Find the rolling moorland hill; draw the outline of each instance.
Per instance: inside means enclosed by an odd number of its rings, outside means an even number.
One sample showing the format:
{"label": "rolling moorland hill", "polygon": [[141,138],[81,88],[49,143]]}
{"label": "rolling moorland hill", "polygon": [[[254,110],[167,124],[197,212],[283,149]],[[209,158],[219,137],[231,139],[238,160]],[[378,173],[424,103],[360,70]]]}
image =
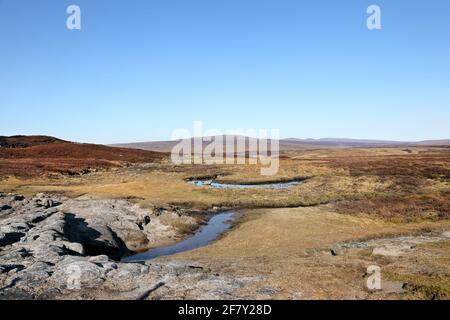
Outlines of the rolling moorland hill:
{"label": "rolling moorland hill", "polygon": [[[357,148],[380,147],[422,146],[450,146],[450,140],[429,140],[417,142],[386,141],[382,140],[345,139],[334,139],[330,138],[314,139],[302,139],[290,138],[279,140],[279,146],[281,151],[309,149],[326,148]],[[170,152],[175,145],[181,141],[179,140],[175,140],[171,141],[154,141],[130,143],[113,144],[109,146],[117,147],[132,148],[162,152]],[[252,142],[255,146],[258,142],[258,139],[249,137],[240,137],[246,139],[247,147]],[[195,140],[200,139],[201,138],[192,138],[191,143],[193,144]],[[208,142],[203,142],[203,148],[210,143]],[[226,147],[230,143],[224,142],[224,146]],[[249,148],[248,151],[254,151]],[[225,141],[226,136],[223,136]]]}
{"label": "rolling moorland hill", "polygon": [[0,136],[0,176],[12,175],[15,176],[38,176],[45,173],[80,174],[98,169],[121,166],[128,163],[151,162],[159,162],[167,156],[158,152],[134,149],[122,148],[113,148],[108,146],[92,144],[84,144],[65,141],[57,138],[45,136],[14,136],[8,137]]}
{"label": "rolling moorland hill", "polygon": [[[163,141],[117,144],[108,146],[102,145],[71,142],[48,136],[0,136],[0,176],[33,177],[56,173],[56,174],[77,175],[86,173],[100,169],[123,166],[132,163],[146,163],[159,162],[168,157],[167,153],[181,140],[173,141]],[[442,147],[450,145],[450,140],[439,140],[415,142],[404,142],[373,140],[341,139],[283,139],[279,141],[281,151],[315,149],[323,149],[385,147],[436,146]],[[258,139],[240,136],[246,143],[246,151],[253,151],[258,143]],[[222,136],[226,150],[230,150],[230,144],[236,144],[236,140],[232,142],[226,142],[231,136]],[[190,140],[192,145],[201,138],[194,138]],[[203,148],[211,142],[202,141]],[[209,137],[213,139],[218,137]]]}

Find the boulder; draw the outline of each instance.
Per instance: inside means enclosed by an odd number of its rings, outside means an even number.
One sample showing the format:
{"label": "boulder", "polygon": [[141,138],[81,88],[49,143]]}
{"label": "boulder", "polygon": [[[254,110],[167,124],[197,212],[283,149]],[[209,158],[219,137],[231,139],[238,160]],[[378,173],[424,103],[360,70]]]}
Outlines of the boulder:
{"label": "boulder", "polygon": [[106,255],[99,255],[97,256],[93,256],[88,258],[88,261],[94,263],[98,264],[102,264],[106,263],[110,261],[109,257]]}
{"label": "boulder", "polygon": [[66,256],[63,261],[57,264],[55,272],[52,275],[49,280],[55,287],[64,290],[75,290],[96,288],[100,284],[105,281],[106,270],[94,263],[90,262],[85,258],[78,257]]}
{"label": "boulder", "polygon": [[85,253],[83,245],[79,243],[73,242],[64,242],[64,247],[71,251],[75,252],[81,255],[85,255],[83,254]]}

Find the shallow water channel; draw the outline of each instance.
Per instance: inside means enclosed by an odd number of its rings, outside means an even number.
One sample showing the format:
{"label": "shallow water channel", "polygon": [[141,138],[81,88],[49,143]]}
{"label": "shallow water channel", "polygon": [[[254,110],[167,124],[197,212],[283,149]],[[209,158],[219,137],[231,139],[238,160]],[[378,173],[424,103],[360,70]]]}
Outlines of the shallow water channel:
{"label": "shallow water channel", "polygon": [[[166,256],[182,252],[191,250],[208,245],[212,241],[217,239],[222,234],[229,229],[236,218],[236,212],[229,211],[215,215],[209,219],[206,225],[202,226],[194,235],[182,241],[172,245],[151,249],[145,252],[136,254],[122,259],[123,262],[133,262],[149,260],[161,256]],[[194,180],[187,182],[197,186],[208,186],[212,188],[230,188],[247,189],[254,188],[258,189],[271,188],[273,189],[286,188],[300,184],[303,181],[292,181],[276,183],[252,184],[227,184],[215,182],[214,180]]]}
{"label": "shallow water channel", "polygon": [[145,252],[133,255],[122,259],[122,262],[133,262],[149,260],[161,256],[166,256],[194,249],[208,245],[212,241],[216,239],[227,230],[231,227],[232,223],[236,219],[235,212],[227,211],[216,215],[210,218],[207,224],[201,227],[195,234],[183,241],[172,245],[151,249]]}
{"label": "shallow water channel", "polygon": [[231,184],[219,183],[214,181],[208,180],[195,180],[193,181],[189,181],[188,183],[198,186],[208,186],[212,188],[216,188],[221,189],[227,188],[248,189],[254,188],[257,189],[268,189],[272,188],[273,189],[286,188],[297,185],[301,183],[300,181],[294,181],[278,183],[274,183],[252,184]]}

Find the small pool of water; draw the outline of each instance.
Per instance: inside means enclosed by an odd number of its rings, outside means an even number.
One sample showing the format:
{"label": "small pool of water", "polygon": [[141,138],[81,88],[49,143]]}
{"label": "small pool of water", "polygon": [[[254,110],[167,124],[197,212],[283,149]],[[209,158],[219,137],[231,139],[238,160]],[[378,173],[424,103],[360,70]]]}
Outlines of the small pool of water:
{"label": "small pool of water", "polygon": [[206,225],[202,226],[194,235],[187,239],[173,245],[152,249],[145,252],[133,255],[122,259],[122,262],[135,262],[149,260],[161,256],[166,256],[194,249],[208,245],[212,241],[216,239],[232,226],[231,222],[235,219],[235,212],[225,212],[216,215],[211,218]]}
{"label": "small pool of water", "polygon": [[253,184],[228,184],[220,183],[209,180],[210,181],[200,180],[196,180],[194,181],[189,181],[188,183],[198,186],[208,186],[212,188],[224,189],[226,188],[249,189],[273,189],[286,188],[297,185],[301,183],[300,181],[293,181],[281,183],[275,183]]}

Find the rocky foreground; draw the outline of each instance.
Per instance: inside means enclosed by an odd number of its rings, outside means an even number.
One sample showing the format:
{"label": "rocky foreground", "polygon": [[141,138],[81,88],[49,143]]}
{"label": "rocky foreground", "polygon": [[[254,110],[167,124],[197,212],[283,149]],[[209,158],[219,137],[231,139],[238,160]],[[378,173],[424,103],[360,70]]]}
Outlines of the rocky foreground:
{"label": "rocky foreground", "polygon": [[[37,194],[32,197],[0,193],[0,299],[270,299],[322,299],[326,297],[345,299],[422,298],[429,299],[447,298],[448,260],[448,242],[450,235],[447,223],[427,224],[393,226],[367,218],[356,218],[328,212],[326,207],[310,208],[274,209],[263,214],[259,213],[236,229],[218,245],[217,241],[200,252],[196,250],[172,257],[160,258],[139,263],[123,263],[121,259],[136,252],[179,241],[205,221],[205,214],[173,207],[155,207],[144,209],[126,199],[97,199],[86,196],[71,198],[46,194]],[[365,287],[368,265],[381,265],[386,276],[381,291],[372,292]],[[404,235],[388,236],[394,231]],[[269,236],[261,238],[263,232]]]}
{"label": "rocky foreground", "polygon": [[214,274],[200,265],[189,261],[169,263],[154,262],[130,263],[121,263],[120,259],[127,255],[159,245],[175,241],[180,238],[180,232],[174,225],[192,229],[198,226],[199,219],[175,208],[156,208],[144,210],[126,200],[102,200],[85,197],[74,199],[38,194],[31,198],[12,194],[0,194],[0,299],[88,299],[111,298],[126,299],[169,298],[213,298],[239,297],[236,292],[254,279],[248,278],[231,278]]}

